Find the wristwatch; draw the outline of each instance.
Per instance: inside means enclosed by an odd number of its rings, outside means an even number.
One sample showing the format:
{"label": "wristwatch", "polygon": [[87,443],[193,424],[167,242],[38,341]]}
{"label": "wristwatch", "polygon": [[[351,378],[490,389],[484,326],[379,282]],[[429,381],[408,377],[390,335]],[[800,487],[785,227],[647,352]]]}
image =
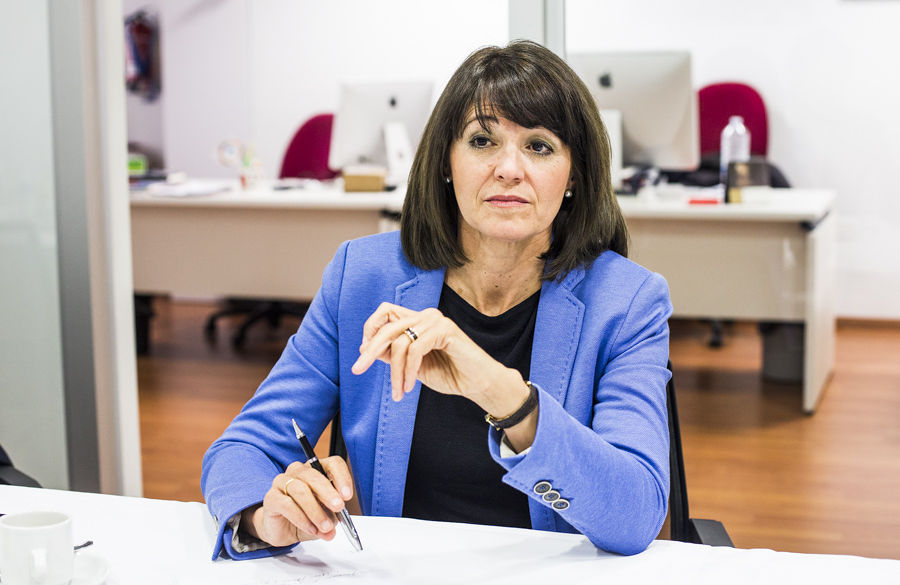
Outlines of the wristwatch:
{"label": "wristwatch", "polygon": [[509,428],[519,423],[527,417],[537,407],[539,402],[537,389],[530,381],[526,381],[529,391],[529,395],[520,407],[514,412],[506,417],[499,419],[488,413],[485,416],[485,421],[499,431]]}

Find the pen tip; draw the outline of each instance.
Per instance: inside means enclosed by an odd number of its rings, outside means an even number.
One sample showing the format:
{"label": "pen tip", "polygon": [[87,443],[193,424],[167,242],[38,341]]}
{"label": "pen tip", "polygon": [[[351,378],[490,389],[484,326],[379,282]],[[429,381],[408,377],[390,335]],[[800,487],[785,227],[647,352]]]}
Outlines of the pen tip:
{"label": "pen tip", "polygon": [[297,438],[300,439],[304,434],[299,427],[295,420],[292,417],[291,421]]}

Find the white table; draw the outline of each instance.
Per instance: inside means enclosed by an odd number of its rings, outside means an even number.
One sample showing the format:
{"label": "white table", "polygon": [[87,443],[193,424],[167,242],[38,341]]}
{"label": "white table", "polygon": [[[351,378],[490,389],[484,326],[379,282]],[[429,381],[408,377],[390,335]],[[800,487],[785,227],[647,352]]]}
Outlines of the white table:
{"label": "white table", "polygon": [[631,235],[630,258],[667,278],[676,317],[728,318],[801,323],[805,324],[803,409],[813,413],[833,368],[835,335],[834,296],[834,261],[835,221],[832,212],[834,193],[822,190],[778,189],[757,189],[745,192],[745,202],[740,204],[689,204],[685,197],[651,198],[619,198]]}
{"label": "white table", "polygon": [[0,486],[0,512],[52,509],[69,513],[74,519],[75,543],[90,539],[96,543],[84,552],[109,561],[108,585],[198,585],[327,583],[403,584],[530,585],[597,583],[688,583],[695,585],[786,583],[797,584],[900,583],[900,561],[836,555],[811,555],[711,547],[656,540],[646,552],[628,558],[597,550],[584,536],[514,529],[384,518],[354,517],[365,549],[355,554],[340,532],[334,541],[307,543],[287,556],[250,561],[210,560],[215,528],[203,504]]}

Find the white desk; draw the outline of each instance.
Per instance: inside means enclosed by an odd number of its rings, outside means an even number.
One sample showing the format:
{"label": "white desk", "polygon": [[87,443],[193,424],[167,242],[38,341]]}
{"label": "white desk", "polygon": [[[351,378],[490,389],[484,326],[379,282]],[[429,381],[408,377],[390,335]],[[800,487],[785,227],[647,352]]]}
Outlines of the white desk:
{"label": "white desk", "polygon": [[835,221],[831,211],[835,197],[831,191],[790,189],[780,190],[763,189],[748,193],[746,203],[730,205],[691,205],[683,200],[619,198],[631,235],[630,257],[637,262],[663,275],[668,281],[676,317],[729,318],[805,323],[803,405],[805,412],[813,412],[833,368],[835,327],[834,306],[834,257]]}
{"label": "white desk", "polygon": [[139,192],[131,194],[131,206],[134,288],[139,293],[176,293],[194,296],[223,296],[309,300],[320,287],[323,270],[343,241],[379,232],[383,227],[382,211],[400,211],[404,193],[345,193],[337,181],[333,184],[316,184],[302,189],[280,190],[263,187],[247,190],[236,189],[211,195],[180,197],[161,197]]}
{"label": "white desk", "polygon": [[383,518],[358,517],[354,519],[366,550],[356,554],[340,532],[333,542],[309,542],[287,556],[250,561],[210,560],[215,528],[204,505],[199,504],[15,487],[0,486],[0,513],[42,509],[61,510],[73,516],[76,544],[91,539],[95,544],[84,552],[107,560],[110,567],[107,585],[301,584],[310,583],[530,585],[597,583],[633,583],[655,585],[670,583],[710,584],[777,583],[801,584],[900,583],[900,561],[833,555],[810,555],[712,547],[656,540],[646,552],[628,558],[599,551],[583,536],[525,530]]}
{"label": "white desk", "polygon": [[[732,318],[805,323],[803,409],[812,413],[833,367],[834,337],[833,267],[834,221],[829,213],[834,199],[832,192],[789,189],[748,194],[749,202],[737,205],[690,205],[683,200],[619,198],[631,235],[631,258],[667,278],[677,317]],[[319,287],[322,271],[342,241],[384,230],[386,223],[381,217],[382,210],[399,211],[404,193],[344,193],[339,183],[285,191],[264,188],[194,197],[159,197],[138,193],[131,196],[134,284],[137,293],[177,293],[187,295],[311,299]]]}

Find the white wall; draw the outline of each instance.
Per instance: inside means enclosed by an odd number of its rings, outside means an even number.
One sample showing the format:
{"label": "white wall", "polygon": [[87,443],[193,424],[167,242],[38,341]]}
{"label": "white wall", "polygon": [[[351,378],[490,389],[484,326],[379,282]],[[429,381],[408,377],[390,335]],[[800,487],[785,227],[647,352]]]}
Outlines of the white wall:
{"label": "white wall", "polygon": [[313,114],[336,111],[338,103],[338,84],[341,79],[432,79],[440,89],[465,56],[482,45],[506,43],[508,35],[507,1],[460,0],[452,3],[434,3],[415,0],[340,0],[325,2],[314,0],[221,0],[217,2],[198,0],[157,0],[149,4],[159,10],[161,22],[164,154],[168,168],[200,176],[234,176],[234,172],[219,166],[214,153],[220,141],[231,136],[253,146],[268,176],[276,176],[287,144],[299,125]]}
{"label": "white wall", "polygon": [[[156,0],[160,12],[163,113],[163,151],[167,168],[203,177],[235,177],[236,173],[221,166],[216,159],[216,148],[223,139],[232,137],[247,141],[252,134],[250,123],[250,55],[253,49],[250,39],[251,0]],[[258,4],[265,6],[273,4],[267,0]]]}
{"label": "white wall", "polygon": [[424,2],[416,0],[365,1],[272,0],[252,3],[250,36],[251,124],[258,153],[271,177],[277,174],[283,153],[292,135],[303,121],[316,113],[337,111],[340,80],[426,79],[434,81],[437,94],[467,54],[486,44],[505,44],[508,39],[507,1],[497,0],[459,0],[452,2]]}
{"label": "white wall", "polygon": [[769,115],[769,154],[796,187],[825,187],[837,192],[838,234],[837,313],[841,316],[900,319],[900,183],[894,171],[900,156],[900,72],[896,59],[900,52],[900,36],[895,33],[900,17],[900,2],[853,0],[737,0],[664,2],[660,0],[567,0],[568,51],[688,48],[694,56],[694,81],[698,88],[713,81],[740,80],[755,86],[765,98]]}

